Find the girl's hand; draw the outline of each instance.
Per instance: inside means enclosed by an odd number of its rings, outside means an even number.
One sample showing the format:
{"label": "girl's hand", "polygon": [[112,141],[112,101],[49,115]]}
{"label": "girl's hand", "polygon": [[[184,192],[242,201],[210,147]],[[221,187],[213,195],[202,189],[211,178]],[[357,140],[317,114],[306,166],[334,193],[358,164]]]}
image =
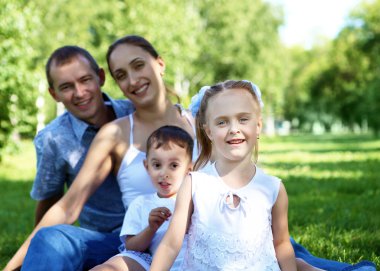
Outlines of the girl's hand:
{"label": "girl's hand", "polygon": [[170,210],[168,208],[164,207],[159,207],[152,210],[151,211],[149,215],[149,225],[150,229],[156,232],[161,225],[166,221],[168,220],[171,215],[172,215]]}

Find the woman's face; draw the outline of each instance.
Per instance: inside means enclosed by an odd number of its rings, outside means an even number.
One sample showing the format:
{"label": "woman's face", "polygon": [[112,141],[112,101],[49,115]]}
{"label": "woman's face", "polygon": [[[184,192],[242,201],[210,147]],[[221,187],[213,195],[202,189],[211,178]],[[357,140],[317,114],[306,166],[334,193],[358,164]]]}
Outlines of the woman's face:
{"label": "woman's face", "polygon": [[159,57],[156,59],[146,51],[137,46],[126,44],[121,44],[115,48],[111,55],[109,60],[111,72],[116,82],[126,97],[130,99],[137,108],[141,106],[150,106],[154,103],[164,102],[165,96],[165,86],[162,77],[165,67],[164,61]]}

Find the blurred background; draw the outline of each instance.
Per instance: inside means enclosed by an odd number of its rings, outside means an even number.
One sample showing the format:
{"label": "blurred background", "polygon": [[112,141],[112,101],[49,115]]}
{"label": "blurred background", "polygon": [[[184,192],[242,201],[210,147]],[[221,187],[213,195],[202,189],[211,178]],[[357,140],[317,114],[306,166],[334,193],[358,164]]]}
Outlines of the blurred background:
{"label": "blurred background", "polygon": [[[48,1],[44,0],[0,0],[0,125],[0,158],[6,147],[16,143],[19,138],[30,138],[57,114],[56,103],[49,97],[44,72],[44,65],[51,52],[58,47],[69,44],[79,45],[89,50],[101,65],[106,68],[105,55],[108,47],[114,40],[127,34],[137,34],[146,37],[157,49],[167,63],[166,83],[174,88],[181,96],[185,105],[200,86],[227,79],[250,79],[260,86],[266,106],[264,114],[267,134],[286,134],[294,132],[332,133],[347,132],[368,132],[379,134],[380,128],[379,108],[380,102],[380,0],[347,1],[247,0],[232,1],[222,0],[110,0],[106,1],[86,0],[79,1],[67,0]],[[107,73],[107,81],[104,90],[115,97],[123,97]]]}

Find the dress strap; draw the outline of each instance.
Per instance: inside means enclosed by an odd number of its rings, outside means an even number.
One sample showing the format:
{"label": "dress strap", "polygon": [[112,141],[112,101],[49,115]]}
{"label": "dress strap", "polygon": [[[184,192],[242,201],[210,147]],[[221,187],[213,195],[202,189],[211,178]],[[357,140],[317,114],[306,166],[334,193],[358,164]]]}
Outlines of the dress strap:
{"label": "dress strap", "polygon": [[175,105],[180,111],[181,116],[184,116],[192,128],[194,135],[196,135],[196,130],[194,122],[194,120],[191,115],[187,110],[185,110],[181,104],[175,104]]}
{"label": "dress strap", "polygon": [[134,125],[133,118],[133,114],[129,114],[128,116],[129,116],[130,125],[130,129],[129,144],[130,147],[133,146],[134,139],[133,136],[133,131]]}

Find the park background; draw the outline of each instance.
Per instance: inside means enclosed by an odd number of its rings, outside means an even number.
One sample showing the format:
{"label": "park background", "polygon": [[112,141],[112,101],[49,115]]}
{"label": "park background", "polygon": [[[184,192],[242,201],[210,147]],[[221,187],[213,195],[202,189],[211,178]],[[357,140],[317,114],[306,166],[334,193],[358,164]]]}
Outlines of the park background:
{"label": "park background", "polygon": [[[35,202],[30,199],[29,194],[35,171],[35,156],[31,140],[39,130],[63,109],[49,97],[44,71],[45,62],[55,48],[68,44],[79,45],[89,50],[102,66],[106,68],[105,55],[108,47],[114,40],[127,34],[139,34],[151,41],[166,62],[165,82],[181,96],[184,105],[188,104],[191,96],[203,85],[208,85],[227,79],[248,79],[258,84],[263,92],[265,133],[262,138],[259,162],[267,171],[283,179],[289,194],[289,222],[291,235],[318,256],[354,263],[364,259],[374,261],[380,268],[380,137],[380,0],[363,0],[353,7],[338,34],[332,38],[322,38],[308,47],[284,44],[279,32],[284,22],[284,8],[274,1],[250,0],[111,0],[105,1],[83,0],[79,1],[69,0],[0,0],[0,204],[0,268],[4,265],[32,229]],[[104,91],[116,98],[123,98],[108,72]]]}

